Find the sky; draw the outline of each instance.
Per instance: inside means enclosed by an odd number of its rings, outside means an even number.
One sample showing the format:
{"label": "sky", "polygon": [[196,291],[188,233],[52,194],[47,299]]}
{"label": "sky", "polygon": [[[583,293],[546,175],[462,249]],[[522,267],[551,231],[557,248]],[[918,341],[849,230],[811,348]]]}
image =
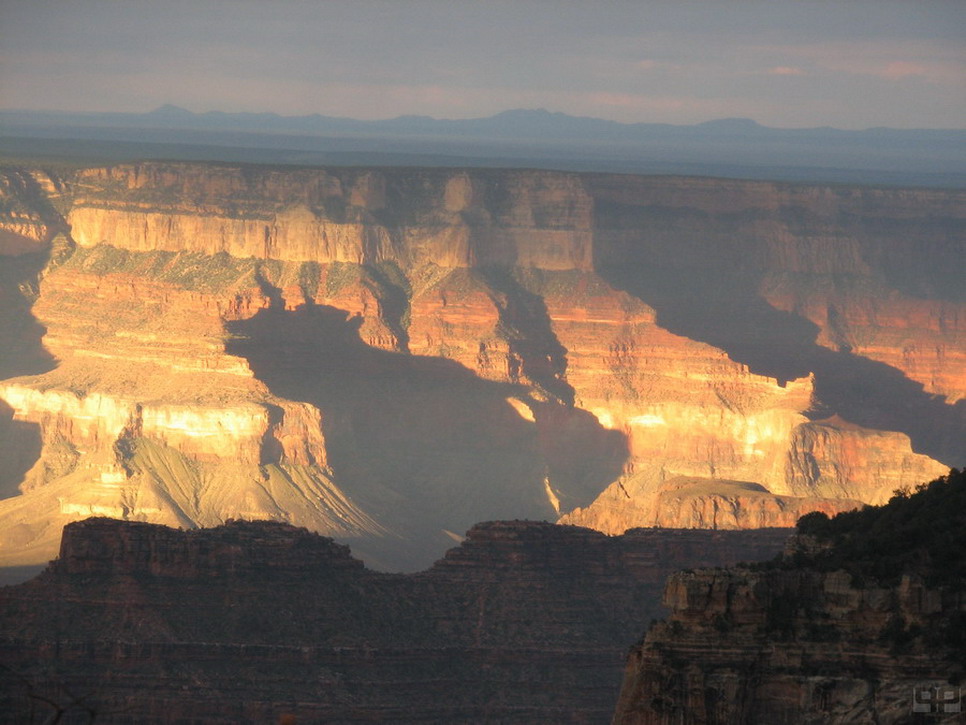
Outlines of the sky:
{"label": "sky", "polygon": [[275,112],[284,115],[320,114],[373,120],[411,114],[448,118],[485,117],[511,108],[535,108],[620,121],[690,124],[721,118],[744,117],[774,127],[903,128],[966,128],[966,0],[315,0],[0,0],[0,109],[145,112],[168,102],[194,111]]}

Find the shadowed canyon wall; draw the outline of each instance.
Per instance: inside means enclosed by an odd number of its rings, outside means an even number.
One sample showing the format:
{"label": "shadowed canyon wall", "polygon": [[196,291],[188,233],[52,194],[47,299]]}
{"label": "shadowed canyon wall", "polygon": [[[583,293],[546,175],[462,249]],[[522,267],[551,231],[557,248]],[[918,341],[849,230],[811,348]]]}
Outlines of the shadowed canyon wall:
{"label": "shadowed canyon wall", "polygon": [[237,522],[211,529],[180,531],[143,523],[92,519],[66,527],[59,559],[33,581],[0,590],[0,703],[8,719],[84,717],[86,707],[95,711],[97,722],[276,722],[286,713],[301,722],[507,722],[520,723],[605,722],[618,696],[622,660],[642,623],[657,615],[662,581],[674,568],[772,557],[782,547],[788,530],[724,531],[635,530],[614,538],[587,529],[534,522],[492,522],[472,527],[463,543],[426,571],[407,575],[375,573],[330,539],[275,522]]}
{"label": "shadowed canyon wall", "polygon": [[667,581],[663,602],[672,610],[666,620],[652,623],[644,638],[630,651],[614,720],[615,725],[726,723],[963,723],[961,685],[966,667],[966,595],[964,589],[966,566],[966,473],[954,469],[949,475],[894,496],[885,507],[869,507],[830,518],[816,514],[803,518],[781,557],[762,563],[675,573]]}
{"label": "shadowed canyon wall", "polygon": [[[711,570],[674,574],[669,578],[663,601],[673,612],[667,622],[657,623],[630,655],[614,722],[623,725],[720,722],[760,722],[891,723],[914,722],[913,693],[925,684],[946,685],[961,665],[945,656],[934,636],[932,646],[896,646],[908,632],[930,631],[945,621],[962,622],[963,597],[924,584],[921,578],[906,576],[896,588],[856,586],[845,571],[826,573],[805,570],[757,572],[739,568],[731,571]],[[961,722],[961,715],[934,715],[931,722]]]}
{"label": "shadowed canyon wall", "polygon": [[852,509],[966,463],[966,305],[956,271],[964,267],[963,191],[801,186],[756,182],[499,170],[389,169],[294,169],[157,162],[82,170],[58,176],[9,168],[3,192],[3,323],[13,339],[0,385],[0,434],[29,442],[3,473],[1,560],[10,565],[40,561],[52,554],[63,523],[92,513],[183,526],[213,525],[231,517],[276,519],[337,536],[378,566],[412,568],[428,564],[474,522],[486,518],[558,519],[614,533],[639,525],[734,527],[789,525],[804,511]]}

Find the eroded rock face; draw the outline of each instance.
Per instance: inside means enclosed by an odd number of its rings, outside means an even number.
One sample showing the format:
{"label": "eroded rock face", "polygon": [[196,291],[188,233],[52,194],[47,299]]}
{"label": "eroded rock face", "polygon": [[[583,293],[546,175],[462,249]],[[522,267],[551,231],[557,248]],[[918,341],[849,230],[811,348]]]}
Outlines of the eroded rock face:
{"label": "eroded rock face", "polygon": [[[655,625],[629,658],[614,723],[795,722],[853,723],[858,722],[909,722],[914,691],[929,684],[946,685],[956,665],[940,656],[934,648],[897,651],[895,642],[906,632],[928,630],[943,613],[966,609],[962,596],[927,587],[914,576],[905,576],[898,588],[856,587],[847,572],[783,571],[758,572],[741,569],[672,574],[663,598],[672,613],[667,621]],[[960,715],[950,714],[935,721],[960,722]]]}
{"label": "eroded rock face", "polygon": [[961,683],[966,665],[963,623],[966,613],[963,564],[966,475],[954,469],[946,476],[892,497],[887,504],[832,517],[814,514],[802,519],[781,557],[760,564],[675,573],[668,580],[663,597],[671,616],[651,627],[629,656],[614,723],[692,723],[725,722],[853,723],[962,722]]}
{"label": "eroded rock face", "polygon": [[391,261],[409,268],[431,262],[448,268],[491,265],[590,270],[592,257],[592,200],[578,174],[519,172],[508,175],[427,170],[393,172],[360,170],[253,171],[182,164],[145,164],[83,171],[77,180],[80,192],[68,217],[77,244],[91,246],[124,238],[123,248],[138,251],[187,251],[298,262],[372,264]]}
{"label": "eroded rock face", "polygon": [[[964,265],[962,192],[814,187],[770,183],[515,171],[420,169],[279,169],[201,164],[146,163],[83,170],[63,179],[17,169],[5,173],[2,225],[8,240],[0,268],[0,332],[16,343],[0,352],[0,446],[24,451],[0,477],[1,560],[9,564],[48,559],[64,522],[93,513],[186,526],[211,525],[238,516],[288,521],[352,541],[373,563],[410,570],[434,560],[457,532],[482,519],[522,517],[573,521],[614,533],[640,525],[734,526],[787,525],[802,511],[870,504],[966,461],[966,309],[955,271]],[[681,476],[709,482],[682,495],[656,493]],[[766,488],[735,497],[730,481]]]}
{"label": "eroded rock face", "polygon": [[370,571],[343,546],[305,530],[278,523],[237,521],[212,529],[180,531],[152,524],[91,519],[66,526],[59,557],[38,579],[0,590],[0,643],[4,664],[0,684],[8,718],[71,706],[72,692],[96,693],[88,703],[103,721],[167,722],[189,718],[272,723],[288,712],[302,721],[349,722],[599,722],[607,719],[617,695],[621,661],[640,621],[657,615],[661,583],[673,568],[771,557],[783,547],[787,530],[741,532],[636,530],[618,538],[581,528],[534,522],[492,522],[472,527],[464,541],[430,569],[410,576]]}
{"label": "eroded rock face", "polygon": [[588,526],[607,533],[619,533],[634,525],[677,528],[749,529],[777,525],[793,527],[799,518],[809,512],[818,511],[831,515],[861,507],[863,503],[857,499],[785,496],[773,494],[758,483],[687,477],[676,477],[656,486],[640,479],[632,479],[609,488],[587,509],[578,508],[561,518],[561,523]]}

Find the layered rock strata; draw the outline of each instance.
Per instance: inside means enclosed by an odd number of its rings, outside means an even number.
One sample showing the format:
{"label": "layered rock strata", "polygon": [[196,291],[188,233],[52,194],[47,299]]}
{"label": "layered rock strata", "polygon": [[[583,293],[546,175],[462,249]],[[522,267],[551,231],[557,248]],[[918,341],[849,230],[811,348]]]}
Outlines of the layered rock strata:
{"label": "layered rock strata", "polygon": [[893,498],[885,508],[842,515],[831,521],[812,515],[798,526],[813,525],[817,534],[794,538],[781,559],[768,564],[675,573],[668,579],[663,600],[672,611],[668,619],[653,625],[630,653],[613,723],[852,723],[963,722],[961,682],[966,666],[963,622],[966,618],[962,554],[966,541],[963,534],[966,475],[954,470],[947,478]]}
{"label": "layered rock strata", "polygon": [[856,499],[783,496],[773,494],[759,484],[747,482],[681,477],[672,478],[661,484],[648,486],[648,482],[637,477],[607,489],[588,509],[578,508],[561,518],[561,524],[590,525],[606,533],[619,533],[635,525],[679,528],[749,529],[778,524],[792,528],[800,517],[810,512],[819,511],[832,515],[862,507],[862,502]]}
{"label": "layered rock strata", "polygon": [[[0,447],[24,452],[0,473],[0,559],[8,564],[49,559],[62,523],[90,512],[188,526],[210,525],[237,516],[288,521],[354,542],[370,561],[398,569],[426,565],[475,520],[520,516],[573,521],[614,533],[638,525],[750,526],[792,523],[798,512],[882,501],[893,491],[966,463],[966,307],[954,271],[964,264],[962,192],[801,186],[770,183],[523,171],[419,169],[293,169],[205,164],[146,163],[80,170],[59,178],[25,170],[5,171],[0,226],[8,233],[0,276],[3,335],[16,342],[0,353]],[[708,484],[690,488],[684,508],[663,508],[679,476]],[[733,481],[753,486],[736,496]]]}
{"label": "layered rock strata", "polygon": [[[907,575],[896,589],[855,587],[847,573],[729,571],[703,571],[671,575],[663,599],[672,612],[667,622],[655,626],[630,657],[614,722],[623,724],[731,722],[844,723],[887,723],[912,722],[915,692],[960,691],[949,682],[956,665],[929,649],[914,648],[901,654],[884,634],[897,629],[900,639],[905,631],[927,629],[943,611],[964,610],[966,602],[924,585],[921,579]],[[931,707],[935,722],[961,722],[960,711],[945,713]]]}
{"label": "layered rock strata", "polygon": [[214,722],[272,722],[287,714],[301,721],[350,722],[599,722],[607,718],[618,690],[621,660],[639,620],[656,615],[661,581],[673,568],[769,557],[782,548],[787,530],[737,532],[636,530],[616,538],[589,530],[534,522],[493,522],[473,527],[464,541],[430,569],[414,575],[382,574],[367,569],[342,546],[302,529],[271,522],[235,522],[209,530],[179,531],[151,524],[92,519],[66,526],[60,556],[39,578],[0,590],[0,697],[9,718],[38,713],[75,715],[92,707],[99,722],[170,722],[196,719]]}

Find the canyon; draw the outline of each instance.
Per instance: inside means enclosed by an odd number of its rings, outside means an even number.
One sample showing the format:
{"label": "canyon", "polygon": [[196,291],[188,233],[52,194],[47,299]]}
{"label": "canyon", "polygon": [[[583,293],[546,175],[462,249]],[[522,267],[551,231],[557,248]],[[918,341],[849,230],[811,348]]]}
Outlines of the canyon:
{"label": "canyon", "polygon": [[374,572],[331,539],[280,522],[237,520],[214,528],[179,530],[148,523],[92,518],[65,526],[59,557],[40,575],[21,585],[0,588],[0,719],[25,723],[33,718],[107,722],[341,722],[444,722],[583,723],[607,721],[617,698],[623,657],[643,624],[659,613],[659,595],[665,576],[678,567],[728,564],[771,557],[781,549],[790,530],[721,531],[635,529],[621,536],[543,522],[492,522],[475,525],[462,542],[429,569],[411,575]]}
{"label": "canyon", "polygon": [[803,519],[781,558],[763,564],[680,572],[669,576],[663,596],[671,615],[651,627],[629,655],[614,725],[677,723],[851,723],[962,722],[962,680],[966,666],[964,571],[966,474],[954,470],[948,476],[892,498],[886,506],[847,514],[832,520],[815,515]]}
{"label": "canyon", "polygon": [[964,291],[966,193],[959,190],[806,185],[714,179],[489,169],[311,168],[144,161],[98,168],[3,168],[0,192],[0,566],[40,565],[54,556],[64,524],[93,515],[189,528],[214,526],[231,519],[270,519],[333,536],[377,569],[425,569],[480,520],[531,519],[576,524],[614,535],[639,526],[734,528],[790,526],[806,511],[836,512],[887,500],[892,493],[966,464],[966,298]]}

